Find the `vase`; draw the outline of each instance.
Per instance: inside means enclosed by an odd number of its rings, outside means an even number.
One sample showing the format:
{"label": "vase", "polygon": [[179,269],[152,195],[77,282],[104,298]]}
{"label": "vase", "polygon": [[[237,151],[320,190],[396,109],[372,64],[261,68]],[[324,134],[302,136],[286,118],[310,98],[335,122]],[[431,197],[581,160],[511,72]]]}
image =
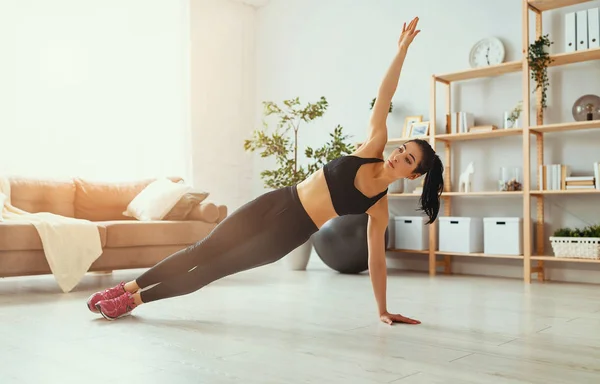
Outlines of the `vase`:
{"label": "vase", "polygon": [[520,118],[515,119],[517,120],[512,121],[509,119],[512,113],[513,112],[505,112],[504,115],[504,129],[506,129],[519,128],[520,124],[519,123]]}
{"label": "vase", "polygon": [[311,239],[310,239],[292,251],[283,258],[284,263],[287,269],[292,270],[306,270],[307,265],[313,248]]}
{"label": "vase", "polygon": [[499,191],[522,191],[522,175],[520,167],[500,167],[500,175],[498,185]]}

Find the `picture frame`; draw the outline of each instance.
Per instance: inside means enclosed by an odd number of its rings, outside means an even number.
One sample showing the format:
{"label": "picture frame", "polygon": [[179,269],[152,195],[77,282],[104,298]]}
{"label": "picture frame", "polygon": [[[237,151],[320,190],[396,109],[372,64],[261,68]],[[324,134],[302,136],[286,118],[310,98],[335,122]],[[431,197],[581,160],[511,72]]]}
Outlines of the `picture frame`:
{"label": "picture frame", "polygon": [[422,122],[423,117],[421,116],[423,115],[416,115],[414,116],[407,116],[405,119],[404,125],[402,133],[402,137],[408,137],[410,134],[412,127],[413,124],[418,122]]}
{"label": "picture frame", "polygon": [[412,124],[410,129],[409,136],[410,137],[415,137],[428,136],[429,134],[430,121],[421,121],[420,122],[416,122]]}

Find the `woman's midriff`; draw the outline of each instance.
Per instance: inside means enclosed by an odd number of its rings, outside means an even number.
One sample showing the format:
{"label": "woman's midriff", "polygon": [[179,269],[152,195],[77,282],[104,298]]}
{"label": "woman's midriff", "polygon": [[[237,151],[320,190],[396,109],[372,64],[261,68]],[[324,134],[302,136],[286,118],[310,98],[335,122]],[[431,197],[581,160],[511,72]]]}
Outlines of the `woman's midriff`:
{"label": "woman's midriff", "polygon": [[333,218],[338,216],[334,209],[327,184],[322,170],[319,170],[309,177],[297,185],[298,196],[304,208],[317,227],[320,228],[328,221]]}

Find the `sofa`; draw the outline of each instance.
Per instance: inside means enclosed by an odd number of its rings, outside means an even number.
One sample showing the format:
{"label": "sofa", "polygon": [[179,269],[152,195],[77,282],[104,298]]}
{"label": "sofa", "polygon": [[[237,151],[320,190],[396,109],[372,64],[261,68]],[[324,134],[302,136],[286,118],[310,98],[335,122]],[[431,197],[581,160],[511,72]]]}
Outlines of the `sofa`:
{"label": "sofa", "polygon": [[[44,212],[91,221],[97,224],[103,252],[90,267],[89,272],[104,272],[123,269],[144,268],[150,267],[171,254],[204,238],[227,216],[227,206],[208,201],[209,193],[204,191],[192,206],[186,202],[186,207],[177,205],[161,220],[143,221],[124,215],[130,202],[155,179],[147,179],[128,182],[108,183],[77,178],[67,179],[40,179],[20,177],[9,177],[12,205],[30,213]],[[52,274],[45,256],[40,238],[33,224],[0,222],[0,277]],[[181,178],[171,176],[170,181],[178,183],[183,182]]]}

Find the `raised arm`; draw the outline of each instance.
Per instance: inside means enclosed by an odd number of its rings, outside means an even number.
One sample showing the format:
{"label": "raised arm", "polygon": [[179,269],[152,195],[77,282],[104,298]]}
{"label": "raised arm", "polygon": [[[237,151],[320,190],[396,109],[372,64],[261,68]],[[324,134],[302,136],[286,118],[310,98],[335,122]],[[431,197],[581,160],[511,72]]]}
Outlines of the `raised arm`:
{"label": "raised arm", "polygon": [[367,228],[368,236],[368,264],[369,272],[377,305],[378,313],[381,321],[391,325],[394,322],[399,322],[413,324],[420,324],[418,320],[411,319],[398,314],[392,314],[387,311],[387,269],[385,249],[385,232],[388,225],[389,218],[387,196],[385,196],[368,211],[369,217]]}
{"label": "raised arm", "polygon": [[398,50],[381,83],[371,115],[367,142],[375,147],[382,152],[387,141],[387,129],[386,122],[392,99],[396,91],[401,71],[408,49],[414,38],[420,31],[416,29],[418,22],[418,18],[414,18],[407,27],[405,22],[402,31],[398,44]]}

